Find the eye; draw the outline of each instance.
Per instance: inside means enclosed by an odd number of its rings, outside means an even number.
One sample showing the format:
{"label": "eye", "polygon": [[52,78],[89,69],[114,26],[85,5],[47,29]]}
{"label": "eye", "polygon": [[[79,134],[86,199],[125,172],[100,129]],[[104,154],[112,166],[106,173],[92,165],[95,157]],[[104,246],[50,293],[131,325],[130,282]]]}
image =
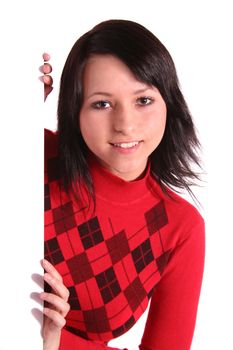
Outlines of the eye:
{"label": "eye", "polygon": [[110,107],[110,102],[105,100],[102,100],[92,103],[92,107],[96,109],[106,109]]}
{"label": "eye", "polygon": [[141,97],[136,100],[138,101],[136,101],[138,105],[143,106],[149,105],[153,103],[154,99],[150,97]]}

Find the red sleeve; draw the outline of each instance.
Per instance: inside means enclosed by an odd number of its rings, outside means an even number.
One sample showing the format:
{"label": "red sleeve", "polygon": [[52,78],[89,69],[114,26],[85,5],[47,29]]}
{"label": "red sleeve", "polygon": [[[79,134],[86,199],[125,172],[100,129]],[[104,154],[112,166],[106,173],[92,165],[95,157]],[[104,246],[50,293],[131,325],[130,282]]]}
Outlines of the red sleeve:
{"label": "red sleeve", "polygon": [[144,333],[140,347],[141,350],[189,350],[191,346],[195,325],[199,298],[201,287],[203,273],[205,244],[204,223],[201,217],[201,221],[175,249],[169,262],[162,278],[154,292],[152,299]]}

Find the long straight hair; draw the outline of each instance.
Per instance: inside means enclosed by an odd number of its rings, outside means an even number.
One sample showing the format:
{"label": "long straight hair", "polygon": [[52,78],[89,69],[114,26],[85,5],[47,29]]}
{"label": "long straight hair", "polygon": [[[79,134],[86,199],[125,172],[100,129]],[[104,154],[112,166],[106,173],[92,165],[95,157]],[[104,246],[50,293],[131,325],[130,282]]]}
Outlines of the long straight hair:
{"label": "long straight hair", "polygon": [[158,88],[166,104],[167,110],[167,118],[165,132],[161,142],[150,156],[151,172],[165,191],[167,187],[178,189],[184,188],[192,194],[190,186],[196,182],[199,178],[198,174],[194,171],[192,165],[200,165],[198,154],[200,145],[190,112],[181,91],[174,63],[168,51],[158,38],[142,25],[129,20],[108,20],[97,25],[78,39],[72,48],[67,58],[61,77],[58,107],[58,129],[61,177],[64,187],[68,192],[74,183],[81,182],[85,184],[89,194],[93,195],[92,181],[88,167],[87,160],[88,149],[82,137],[79,126],[79,116],[83,101],[83,73],[88,60],[91,56],[109,54],[114,55],[127,65],[137,80]]}

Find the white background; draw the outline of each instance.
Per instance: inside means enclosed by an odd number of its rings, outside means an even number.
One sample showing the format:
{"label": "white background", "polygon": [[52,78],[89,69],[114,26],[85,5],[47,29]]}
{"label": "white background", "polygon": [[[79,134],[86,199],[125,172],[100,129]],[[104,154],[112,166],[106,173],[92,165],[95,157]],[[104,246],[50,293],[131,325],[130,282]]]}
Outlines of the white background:
{"label": "white background", "polygon": [[[232,11],[228,0],[216,1],[201,0],[191,1],[103,1],[9,1],[1,6],[0,12],[1,34],[1,118],[0,139],[1,161],[1,232],[0,259],[1,276],[0,299],[0,350],[11,350],[16,349],[33,350],[42,349],[39,324],[32,316],[31,309],[38,305],[30,298],[30,293],[41,289],[31,280],[32,273],[42,273],[39,262],[43,254],[43,127],[55,128],[56,104],[60,74],[66,57],[71,47],[78,37],[100,21],[112,18],[121,18],[134,20],[146,26],[163,42],[170,52],[175,62],[183,91],[192,113],[203,145],[203,158],[207,174],[205,187],[195,191],[204,207],[200,209],[206,220],[206,241],[207,247],[204,280],[192,350],[233,350],[233,344],[233,287],[232,258],[233,232],[231,220],[232,210],[232,125],[233,113],[232,109],[233,53],[232,46],[233,38]],[[38,78],[38,68],[42,63],[41,54],[46,50],[52,55],[54,90],[45,105],[43,101],[43,87]],[[127,335],[113,341],[110,345],[135,350],[140,342],[145,320],[145,315]]]}

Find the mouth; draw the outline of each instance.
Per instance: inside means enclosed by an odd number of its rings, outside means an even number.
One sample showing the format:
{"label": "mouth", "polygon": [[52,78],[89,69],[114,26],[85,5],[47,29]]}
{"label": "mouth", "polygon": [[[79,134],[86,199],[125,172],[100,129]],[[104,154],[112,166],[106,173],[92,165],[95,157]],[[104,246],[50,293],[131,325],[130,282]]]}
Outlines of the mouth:
{"label": "mouth", "polygon": [[133,141],[129,142],[125,142],[115,143],[110,143],[112,146],[123,149],[128,149],[133,148],[139,145],[142,141]]}

